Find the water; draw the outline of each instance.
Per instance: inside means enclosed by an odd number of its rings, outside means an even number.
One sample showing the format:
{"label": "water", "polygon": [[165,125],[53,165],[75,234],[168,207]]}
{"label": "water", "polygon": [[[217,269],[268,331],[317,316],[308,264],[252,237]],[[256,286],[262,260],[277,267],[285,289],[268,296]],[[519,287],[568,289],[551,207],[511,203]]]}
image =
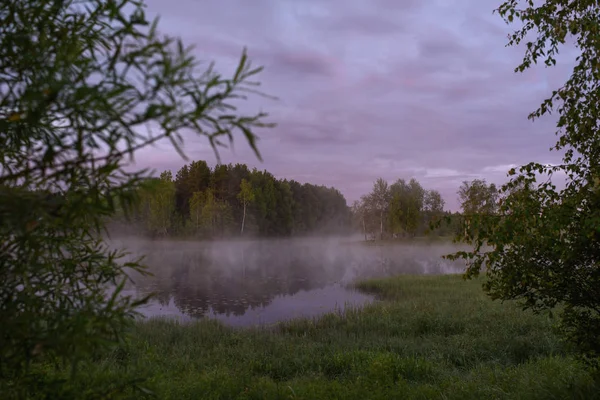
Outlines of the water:
{"label": "water", "polygon": [[154,300],[140,310],[144,316],[174,317],[183,320],[202,318],[214,318],[232,326],[267,325],[296,317],[314,317],[337,310],[342,312],[346,307],[359,307],[376,300],[371,296],[347,287],[353,281],[374,277],[381,277],[405,273],[416,274],[438,274],[460,272],[463,264],[443,260],[439,257],[456,249],[450,244],[433,244],[370,246],[333,239],[305,239],[300,240],[262,240],[235,242],[122,241],[114,244],[127,247],[134,255],[146,254],[145,262],[153,276],[132,275],[134,283],[127,287],[126,293],[138,296],[155,293]]}

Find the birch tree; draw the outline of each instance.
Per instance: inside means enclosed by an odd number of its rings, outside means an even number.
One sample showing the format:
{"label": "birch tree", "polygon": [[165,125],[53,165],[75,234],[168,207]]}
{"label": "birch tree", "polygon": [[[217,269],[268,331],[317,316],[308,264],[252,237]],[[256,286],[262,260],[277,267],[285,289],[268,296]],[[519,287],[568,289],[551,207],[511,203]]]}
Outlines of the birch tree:
{"label": "birch tree", "polygon": [[[494,299],[517,300],[523,308],[539,311],[556,308],[560,314],[561,329],[566,338],[578,347],[584,357],[598,366],[600,359],[600,232],[600,66],[600,5],[599,1],[531,0],[506,0],[496,10],[507,23],[517,23],[517,30],[508,37],[508,45],[526,44],[523,61],[515,67],[515,72],[522,72],[541,62],[548,67],[555,66],[559,51],[568,43],[566,55],[575,54],[571,74],[560,73],[567,79],[551,91],[538,108],[529,114],[530,119],[535,120],[551,113],[557,116],[556,132],[558,139],[552,150],[561,151],[562,161],[557,166],[532,162],[507,171],[510,181],[502,187],[502,201],[497,212],[476,214],[472,219],[473,229],[465,232],[458,238],[473,246],[471,251],[455,253],[451,258],[464,258],[468,263],[466,277],[477,276],[484,267],[486,271],[485,289]],[[558,189],[551,177],[559,172],[565,178],[565,189]],[[569,65],[569,59],[562,65]]]}
{"label": "birch tree", "polygon": [[384,233],[384,220],[389,206],[390,194],[388,183],[382,178],[378,178],[374,183],[372,191],[368,196],[368,200],[371,204],[371,206],[377,213],[379,217],[380,227],[380,239],[383,239]]}
{"label": "birch tree", "polygon": [[202,226],[202,212],[204,205],[205,201],[205,197],[204,193],[200,191],[195,191],[197,192],[193,192],[192,196],[189,202],[190,216],[190,221],[192,225],[194,233],[197,235],[199,233]]}
{"label": "birch tree", "polygon": [[243,207],[243,215],[241,225],[241,230],[240,232],[243,236],[244,230],[247,210],[247,206],[255,200],[255,195],[251,184],[247,179],[242,179],[240,186],[240,191],[237,196],[239,200]]}

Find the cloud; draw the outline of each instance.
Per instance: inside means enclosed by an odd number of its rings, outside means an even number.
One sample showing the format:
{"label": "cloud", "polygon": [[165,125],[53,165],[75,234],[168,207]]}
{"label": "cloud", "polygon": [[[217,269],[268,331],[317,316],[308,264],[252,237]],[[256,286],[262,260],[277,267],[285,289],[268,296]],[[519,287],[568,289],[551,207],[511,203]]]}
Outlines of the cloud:
{"label": "cloud", "polygon": [[[389,180],[418,178],[425,187],[440,190],[450,208],[457,209],[456,191],[461,181],[480,177],[499,184],[506,179],[506,167],[534,161],[557,162],[561,155],[547,151],[556,141],[553,116],[531,123],[526,116],[567,77],[572,65],[573,53],[566,53],[556,68],[537,67],[522,74],[512,72],[522,59],[524,48],[505,48],[507,34],[513,30],[491,11],[500,4],[493,1],[463,0],[455,2],[436,1],[354,0],[272,0],[180,1],[148,0],[148,12],[161,15],[163,31],[182,37],[186,43],[195,44],[198,57],[203,60],[214,60],[219,71],[231,74],[245,45],[254,63],[265,67],[261,80],[265,92],[278,97],[278,101],[256,98],[243,105],[243,111],[265,109],[278,124],[276,129],[260,131],[259,147],[265,162],[260,165],[240,135],[233,151],[222,152],[224,162],[240,162],[271,171],[275,176],[335,186],[345,194],[349,203],[371,189],[373,181],[380,176]],[[184,163],[174,151],[148,149],[138,163],[141,167],[151,165],[159,169],[177,169]],[[186,151],[191,158],[214,162],[212,151],[200,137],[188,140]]]}

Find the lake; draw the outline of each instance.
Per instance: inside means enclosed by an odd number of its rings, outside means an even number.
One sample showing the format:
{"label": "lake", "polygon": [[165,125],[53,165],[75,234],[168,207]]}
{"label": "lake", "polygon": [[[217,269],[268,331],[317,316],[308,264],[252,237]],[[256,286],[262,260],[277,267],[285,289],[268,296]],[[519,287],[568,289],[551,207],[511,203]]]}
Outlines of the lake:
{"label": "lake", "polygon": [[332,238],[310,238],[312,239],[231,241],[215,242],[118,240],[113,243],[119,247],[126,247],[134,256],[146,255],[144,262],[153,276],[132,275],[133,283],[126,287],[126,294],[141,296],[153,293],[155,298],[139,311],[147,317],[172,317],[187,321],[200,318],[215,318],[231,326],[267,325],[296,317],[315,317],[335,310],[342,312],[347,307],[359,307],[376,300],[373,296],[349,288],[348,284],[357,280],[401,274],[437,274],[456,273],[464,269],[464,263],[442,260],[441,255],[454,251],[456,247],[450,243],[387,244],[378,246]]}

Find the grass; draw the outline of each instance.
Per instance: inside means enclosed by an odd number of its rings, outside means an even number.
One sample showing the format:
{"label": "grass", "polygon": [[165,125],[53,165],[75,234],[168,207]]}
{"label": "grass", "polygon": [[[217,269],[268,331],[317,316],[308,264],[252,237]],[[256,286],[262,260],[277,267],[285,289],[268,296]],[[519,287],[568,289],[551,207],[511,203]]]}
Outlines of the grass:
{"label": "grass", "polygon": [[389,246],[410,244],[412,245],[421,243],[425,244],[438,243],[444,243],[453,244],[454,236],[440,236],[427,235],[423,236],[407,237],[378,239],[364,240],[363,238],[359,239],[355,239],[351,241],[343,242],[345,244],[358,244],[368,246]]}
{"label": "grass", "polygon": [[[378,294],[382,300],[361,310],[350,310],[343,315],[329,314],[317,320],[294,320],[271,329],[236,330],[208,320],[186,325],[164,320],[152,320],[139,323],[126,343],[82,371],[81,385],[110,385],[128,378],[145,377],[144,385],[162,399],[482,399],[589,399],[600,398],[598,385],[584,366],[574,359],[552,331],[554,321],[547,315],[534,315],[520,310],[514,305],[491,301],[482,293],[480,281],[463,281],[459,276],[402,276],[363,282],[356,285],[362,290]],[[144,398],[143,393],[135,393],[130,398]]]}

